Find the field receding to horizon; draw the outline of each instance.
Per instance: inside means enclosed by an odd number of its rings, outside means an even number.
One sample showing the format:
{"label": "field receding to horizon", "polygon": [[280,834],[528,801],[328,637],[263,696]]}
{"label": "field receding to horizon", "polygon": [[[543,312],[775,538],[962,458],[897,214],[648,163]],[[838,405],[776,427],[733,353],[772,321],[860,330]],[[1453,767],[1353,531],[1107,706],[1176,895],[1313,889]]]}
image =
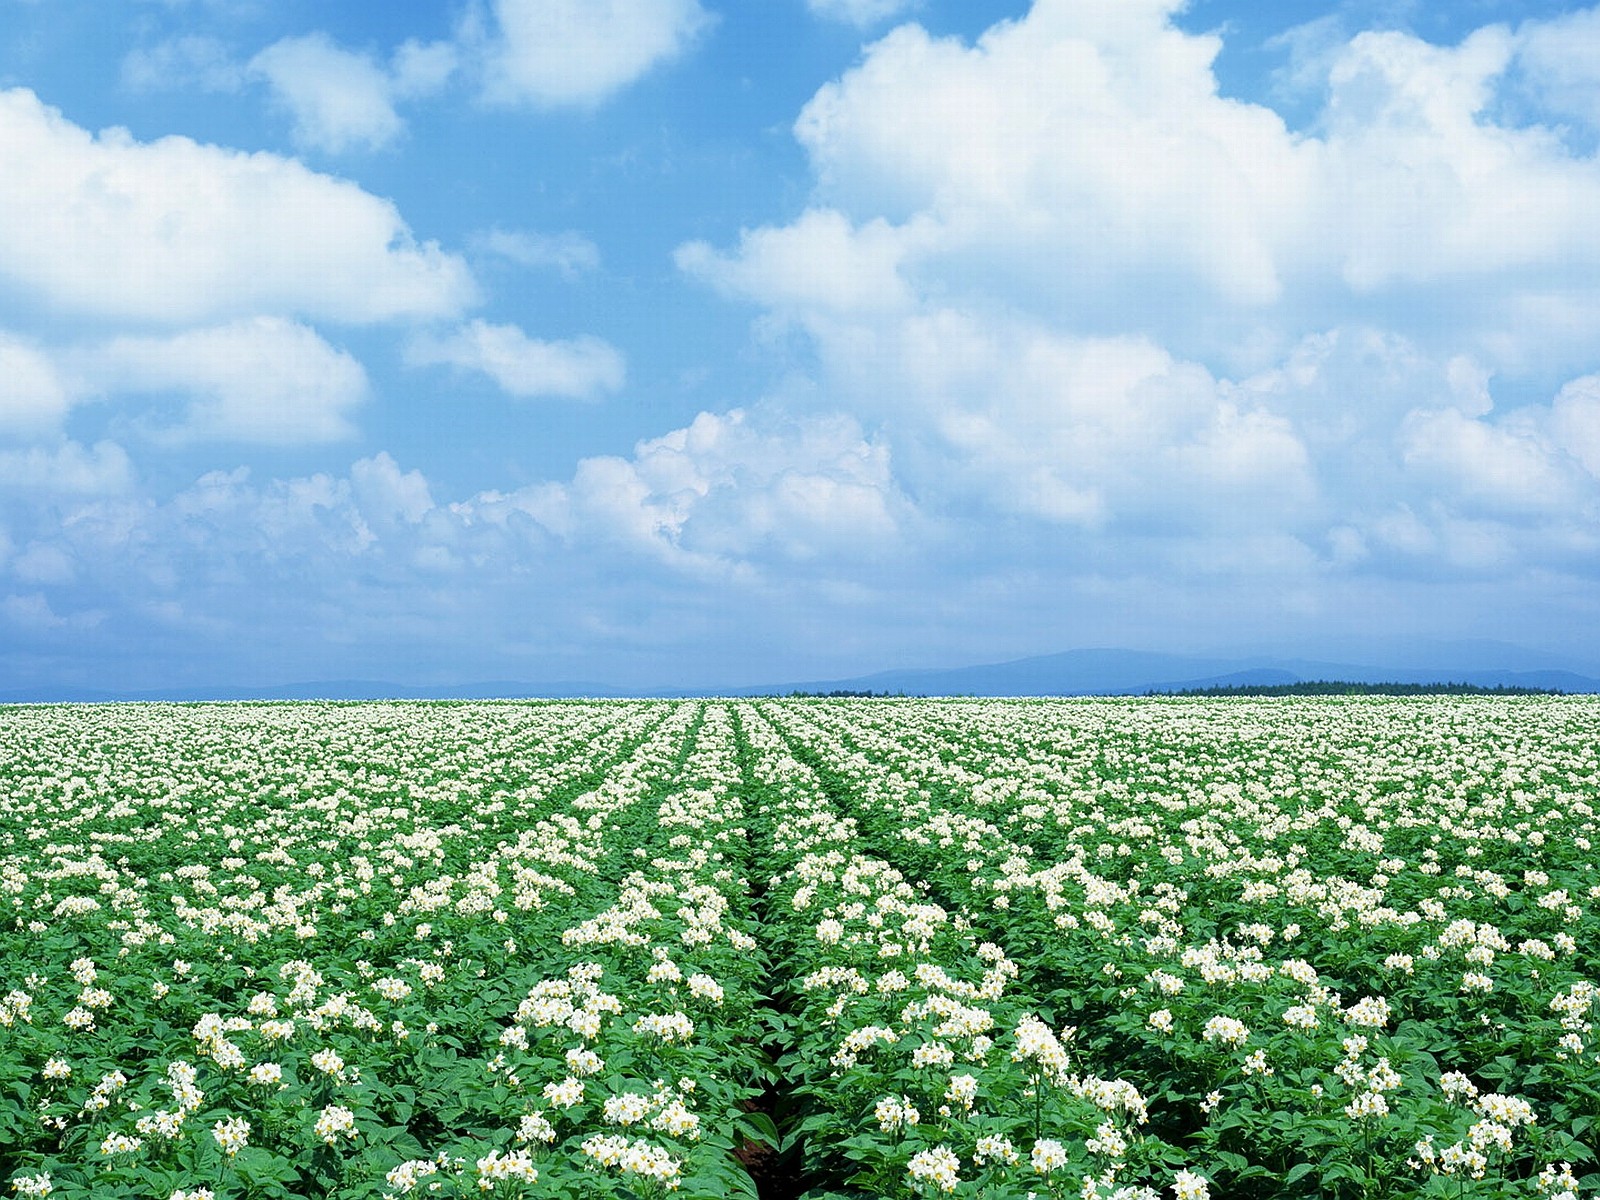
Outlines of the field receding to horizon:
{"label": "field receding to horizon", "polygon": [[1600,1109],[1599,697],[1339,697],[1033,700],[813,699],[0,706],[0,1180],[14,1195],[179,1200],[321,1196],[1070,1197],[1577,1197],[1600,1187],[1595,1148]]}

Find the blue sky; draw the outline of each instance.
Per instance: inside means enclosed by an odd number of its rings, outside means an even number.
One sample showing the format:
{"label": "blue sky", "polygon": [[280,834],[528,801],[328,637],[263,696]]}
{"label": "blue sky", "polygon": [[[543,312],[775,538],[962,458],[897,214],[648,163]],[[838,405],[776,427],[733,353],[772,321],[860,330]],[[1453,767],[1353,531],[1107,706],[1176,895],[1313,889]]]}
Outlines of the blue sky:
{"label": "blue sky", "polygon": [[488,0],[475,4],[331,5],[281,0],[0,0],[0,684],[127,688],[373,677],[411,684],[510,678],[698,687],[985,661],[1085,646],[1313,652],[1354,637],[1501,639],[1588,658],[1600,655],[1600,10],[1559,3],[1412,4],[1135,0]]}

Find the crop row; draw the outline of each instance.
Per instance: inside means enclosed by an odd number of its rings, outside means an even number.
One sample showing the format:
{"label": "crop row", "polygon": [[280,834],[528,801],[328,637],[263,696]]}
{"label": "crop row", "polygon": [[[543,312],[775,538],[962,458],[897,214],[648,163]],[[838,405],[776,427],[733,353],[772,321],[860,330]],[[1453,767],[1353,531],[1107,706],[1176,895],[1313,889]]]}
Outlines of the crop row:
{"label": "crop row", "polygon": [[1594,1185],[1597,1066],[1596,706],[1587,701],[1346,701],[822,702],[779,701],[52,708],[0,710],[0,1151],[15,1193],[81,1196],[736,1195],[1201,1196],[1569,1196]]}
{"label": "crop row", "polygon": [[[1091,1069],[1118,1071],[1153,1098],[1151,1133],[1186,1147],[1230,1193],[1274,1195],[1313,1183],[1326,1192],[1454,1193],[1469,1182],[1495,1195],[1537,1184],[1552,1161],[1594,1166],[1593,1135],[1600,1108],[1593,1025],[1600,926],[1588,906],[1596,898],[1593,737],[1569,706],[1507,706],[1521,718],[1499,750],[1457,737],[1471,705],[1127,706],[874,705],[868,712],[790,703],[775,714],[847,812],[1024,965],[1024,988],[1078,1028],[1076,1045]],[[1430,709],[1442,722],[1431,740],[1417,726]],[[1204,749],[1234,743],[1207,765]]]}

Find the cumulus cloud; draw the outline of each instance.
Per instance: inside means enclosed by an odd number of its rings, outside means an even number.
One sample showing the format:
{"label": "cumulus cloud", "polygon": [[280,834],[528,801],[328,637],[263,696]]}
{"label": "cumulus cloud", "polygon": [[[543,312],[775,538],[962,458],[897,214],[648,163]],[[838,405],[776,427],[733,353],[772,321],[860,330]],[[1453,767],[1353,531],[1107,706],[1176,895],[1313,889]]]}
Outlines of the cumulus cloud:
{"label": "cumulus cloud", "polygon": [[89,448],[70,440],[55,446],[33,446],[21,449],[0,450],[0,489],[30,497],[67,495],[91,496],[124,493],[133,487],[135,476],[131,460],[119,444],[102,440]]}
{"label": "cumulus cloud", "polygon": [[74,565],[71,556],[59,547],[51,544],[34,542],[24,549],[11,562],[11,571],[18,579],[28,583],[52,585],[57,585],[69,582],[74,577]]}
{"label": "cumulus cloud", "polygon": [[367,376],[358,361],[329,345],[311,328],[279,318],[260,317],[161,337],[118,336],[92,354],[88,370],[105,390],[116,393],[173,393],[185,398],[185,413],[181,423],[164,431],[165,436],[186,440],[224,440],[274,444],[297,444],[339,440],[354,433],[348,413],[367,397]]}
{"label": "cumulus cloud", "polygon": [[899,538],[920,520],[894,478],[886,445],[867,437],[854,419],[841,415],[787,419],[769,412],[734,410],[725,414],[701,413],[690,425],[639,443],[630,457],[606,456],[582,459],[569,482],[545,482],[510,494],[484,493],[456,508],[473,521],[505,525],[515,516],[530,518],[571,548],[610,547],[690,573],[748,577],[775,563],[822,563],[826,569],[896,555]]}
{"label": "cumulus cloud", "polygon": [[553,268],[568,280],[599,268],[600,262],[600,248],[591,240],[574,230],[551,234],[528,231],[513,231],[496,228],[485,232],[472,239],[477,249],[526,267]]}
{"label": "cumulus cloud", "polygon": [[1478,517],[1571,512],[1586,490],[1570,466],[1557,460],[1540,431],[1523,412],[1512,419],[1496,423],[1470,418],[1453,409],[1414,412],[1402,431],[1405,462],[1422,472],[1435,496],[1456,502],[1455,509]]}
{"label": "cumulus cloud", "polygon": [[434,94],[445,87],[460,66],[460,50],[453,41],[424,42],[409,38],[393,54],[389,70],[389,86],[392,94],[403,99],[419,98]]}
{"label": "cumulus cloud", "polygon": [[[484,492],[446,500],[420,471],[381,453],[359,459],[345,472],[259,480],[247,468],[209,472],[165,501],[137,494],[64,495],[65,519],[35,507],[20,511],[10,539],[29,556],[30,580],[8,573],[26,592],[19,616],[110,611],[122,632],[135,628],[156,642],[188,637],[187,648],[228,645],[271,666],[326,675],[328,653],[371,655],[380,677],[393,677],[395,647],[408,647],[408,676],[430,655],[446,654],[445,678],[485,670],[518,676],[502,665],[507,648],[573,655],[608,627],[634,643],[681,644],[708,616],[700,599],[707,582],[738,589],[767,614],[772,604],[859,604],[904,562],[921,518],[897,486],[886,447],[847,417],[790,417],[763,409],[701,415],[686,426],[639,443],[630,455],[587,458],[568,476],[505,493]],[[0,456],[0,501],[12,478]],[[826,622],[819,611],[797,613],[801,622]]]}
{"label": "cumulus cloud", "polygon": [[818,16],[851,24],[863,28],[880,23],[901,14],[921,7],[922,0],[806,0],[808,9]]}
{"label": "cumulus cloud", "polygon": [[406,126],[395,108],[395,101],[431,95],[446,84],[458,65],[458,51],[451,42],[404,42],[387,68],[368,55],[341,48],[328,35],[320,33],[284,38],[258,53],[248,64],[247,73],[268,83],[277,101],[293,118],[293,137],[298,145],[335,154],[352,149],[376,150],[390,144],[402,134]]}
{"label": "cumulus cloud", "polygon": [[675,252],[679,268],[707,280],[725,292],[755,296],[770,307],[802,313],[844,314],[905,309],[913,295],[900,273],[901,265],[914,248],[914,231],[876,219],[856,229],[844,215],[832,209],[810,209],[789,226],[744,231],[737,252],[719,255],[707,242],[686,243]]}
{"label": "cumulus cloud", "polygon": [[37,434],[58,428],[70,405],[71,397],[52,360],[32,343],[0,330],[0,433]]}
{"label": "cumulus cloud", "polygon": [[1590,375],[1567,382],[1551,403],[1551,435],[1564,451],[1579,462],[1590,475],[1600,479],[1600,375]]}
{"label": "cumulus cloud", "polygon": [[1532,92],[1537,102],[1550,112],[1581,122],[1592,133],[1600,133],[1600,6],[1566,13],[1550,19],[1527,21],[1517,28],[1517,52],[1524,85]]}
{"label": "cumulus cloud", "polygon": [[[1587,216],[1600,202],[1600,171],[1539,123],[1497,124],[1497,99],[1527,37],[1493,26],[1446,47],[1398,31],[1364,32],[1326,47],[1326,103],[1311,133],[1291,131],[1271,108],[1220,95],[1212,65],[1222,40],[1174,27],[1175,0],[1038,0],[1023,19],[999,23],[971,44],[906,24],[868,48],[861,63],[815,93],[794,125],[817,178],[813,208],[784,226],[747,231],[717,275],[775,308],[814,288],[818,265],[781,249],[827,241],[841,260],[890,273],[881,294],[906,286],[985,306],[1003,305],[1084,333],[1148,333],[1177,351],[1212,362],[1257,366],[1307,333],[1356,320],[1386,327],[1440,349],[1448,342],[1498,368],[1579,363],[1596,333],[1600,233]],[[707,263],[704,248],[690,247],[691,268]]]}
{"label": "cumulus cloud", "polygon": [[294,122],[293,135],[298,145],[334,153],[353,148],[377,149],[396,139],[405,127],[392,105],[390,76],[371,57],[343,49],[322,33],[282,39],[254,56],[249,65],[250,72],[266,80],[279,103],[289,110]]}
{"label": "cumulus cloud", "polygon": [[1317,56],[1325,107],[1308,131],[1291,131],[1271,108],[1220,95],[1213,69],[1221,38],[1177,29],[1178,0],[1037,0],[1023,18],[998,24],[971,43],[905,24],[865,50],[862,61],[813,95],[793,127],[815,173],[811,204],[787,223],[744,230],[729,249],[693,242],[677,251],[679,268],[804,331],[818,355],[817,396],[892,427],[898,473],[926,507],[949,514],[1019,516],[1087,539],[1102,567],[1133,573],[1159,561],[1184,576],[1224,538],[1255,546],[1286,576],[1391,570],[1405,557],[1499,568],[1547,555],[1569,567],[1597,498],[1589,463],[1600,424],[1585,381],[1573,381],[1552,403],[1496,411],[1495,380],[1590,365],[1600,296],[1599,170],[1538,120],[1506,118],[1501,101],[1519,62],[1555,52],[1548,30],[1489,27],[1444,47],[1399,31],[1318,30]]}
{"label": "cumulus cloud", "polygon": [[496,0],[494,11],[499,36],[488,45],[489,98],[501,103],[530,103],[541,107],[594,106],[638,79],[654,67],[679,56],[713,20],[696,0],[523,0]]}
{"label": "cumulus cloud", "polygon": [[122,82],[132,90],[146,92],[193,86],[209,92],[234,92],[242,89],[247,72],[234,58],[225,43],[216,38],[202,35],[183,35],[134,49],[125,58],[122,65]]}
{"label": "cumulus cloud", "polygon": [[54,630],[91,629],[104,619],[104,613],[71,613],[64,616],[56,612],[42,592],[27,592],[23,594],[0,598],[0,615],[12,624],[32,632],[54,632]]}
{"label": "cumulus cloud", "polygon": [[263,313],[355,323],[456,314],[474,298],[474,284],[464,263],[432,243],[417,243],[393,205],[348,182],[310,171],[296,161],[265,153],[247,154],[174,137],[143,143],[119,128],[92,135],[21,88],[0,93],[0,198],[0,278],[52,310],[72,315],[147,323],[191,324]]}
{"label": "cumulus cloud", "polygon": [[625,362],[621,353],[604,340],[591,336],[552,341],[531,338],[514,326],[475,320],[444,336],[418,336],[408,347],[406,357],[412,365],[446,365],[487,374],[508,394],[520,397],[560,397],[584,399],[620,390],[625,380]]}
{"label": "cumulus cloud", "polygon": [[369,520],[380,526],[388,526],[400,522],[416,525],[435,507],[428,482],[419,470],[402,471],[394,459],[384,451],[370,458],[359,460],[351,467],[351,483],[356,500]]}

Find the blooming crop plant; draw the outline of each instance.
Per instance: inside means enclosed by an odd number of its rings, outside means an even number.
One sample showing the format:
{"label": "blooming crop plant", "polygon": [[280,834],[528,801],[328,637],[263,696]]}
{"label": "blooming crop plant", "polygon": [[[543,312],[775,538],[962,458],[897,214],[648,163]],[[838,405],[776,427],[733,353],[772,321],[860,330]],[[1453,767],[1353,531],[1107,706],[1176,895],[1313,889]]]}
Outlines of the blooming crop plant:
{"label": "blooming crop plant", "polygon": [[793,700],[15,707],[0,709],[0,1176],[15,1196],[202,1198],[485,1196],[1485,1197],[1594,1195],[1600,1098],[1600,875],[1595,868],[1598,702],[1582,698],[1339,698],[1037,701]]}

